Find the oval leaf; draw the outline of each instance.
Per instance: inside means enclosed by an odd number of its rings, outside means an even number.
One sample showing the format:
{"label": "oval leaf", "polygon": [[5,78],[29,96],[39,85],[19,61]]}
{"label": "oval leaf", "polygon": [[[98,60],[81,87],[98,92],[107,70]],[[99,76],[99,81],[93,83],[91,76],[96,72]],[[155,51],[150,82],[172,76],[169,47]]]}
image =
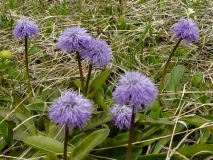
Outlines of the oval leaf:
{"label": "oval leaf", "polygon": [[[103,157],[112,158],[118,160],[124,160],[126,159],[127,149],[126,147],[121,147],[117,148],[114,148],[103,150],[97,152],[96,155]],[[138,147],[134,146],[133,145],[130,159],[133,160],[137,160],[139,156],[140,156],[142,151],[142,147]]]}
{"label": "oval leaf", "polygon": [[95,127],[110,121],[114,116],[112,113],[104,112],[100,112],[97,114],[93,114],[91,119],[89,120],[87,124],[84,128],[80,130],[81,129],[76,129],[75,135],[76,134],[82,132]]}
{"label": "oval leaf", "polygon": [[105,140],[108,135],[110,130],[108,129],[101,129],[99,130],[98,130],[92,133],[79,144],[73,151],[70,156],[70,160],[77,160],[84,159],[90,152],[93,148],[94,148],[104,140]]}
{"label": "oval leaf", "polygon": [[[63,153],[63,143],[60,142],[54,139],[48,137],[40,136],[32,136],[25,138],[23,141],[24,143],[33,148],[39,149],[50,152],[55,153]],[[73,149],[74,148],[68,147],[68,152],[71,152]]]}
{"label": "oval leaf", "polygon": [[92,98],[95,94],[101,87],[104,83],[113,69],[112,68],[103,72],[92,81],[90,86],[88,87],[90,87],[88,95],[88,98]]}
{"label": "oval leaf", "polygon": [[[159,154],[153,154],[143,155],[138,158],[138,160],[155,160],[153,159],[160,160],[165,160],[167,156],[167,153],[161,153]],[[175,154],[174,154],[171,159],[172,160],[184,160],[182,158]]]}
{"label": "oval leaf", "polygon": [[57,156],[55,154],[51,153],[47,154],[47,155],[44,160],[59,160]]}
{"label": "oval leaf", "polygon": [[203,152],[201,151],[206,152],[213,152],[213,144],[197,144],[190,146],[186,146],[182,147],[177,150],[178,152],[179,153],[184,155],[185,156],[192,156],[198,153],[199,152]]}

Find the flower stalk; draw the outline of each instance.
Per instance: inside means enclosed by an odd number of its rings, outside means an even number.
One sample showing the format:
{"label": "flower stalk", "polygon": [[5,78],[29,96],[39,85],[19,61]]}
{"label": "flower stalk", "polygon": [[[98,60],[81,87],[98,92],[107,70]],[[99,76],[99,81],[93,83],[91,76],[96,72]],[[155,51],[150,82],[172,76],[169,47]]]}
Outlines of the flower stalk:
{"label": "flower stalk", "polygon": [[26,35],[25,38],[25,59],[26,73],[27,80],[28,92],[28,100],[30,104],[32,100],[32,90],[30,82],[29,68],[28,64],[29,66],[28,61],[28,48],[27,41],[28,37]]}
{"label": "flower stalk", "polygon": [[164,84],[164,81],[166,73],[169,63],[170,62],[172,57],[174,54],[174,53],[179,45],[182,39],[183,38],[180,38],[174,47],[170,55],[165,64],[163,72],[161,81],[160,82],[159,93],[159,97],[158,97],[160,100],[160,95],[162,92]]}
{"label": "flower stalk", "polygon": [[90,64],[89,67],[87,78],[85,90],[86,95],[87,97],[88,88],[91,74],[92,68],[92,64]]}
{"label": "flower stalk", "polygon": [[77,58],[79,70],[81,85],[82,89],[82,93],[85,97],[86,94],[84,84],[84,80],[82,68],[80,56],[78,51],[75,53],[77,54]]}
{"label": "flower stalk", "polygon": [[64,146],[63,159],[63,160],[67,160],[68,159],[67,156],[67,151],[68,139],[69,133],[69,129],[67,125],[65,125],[65,133]]}
{"label": "flower stalk", "polygon": [[131,122],[130,126],[129,135],[128,145],[127,152],[127,155],[126,160],[130,160],[132,145],[133,138],[134,128],[135,114],[134,110],[135,112],[134,106],[133,104],[132,111]]}

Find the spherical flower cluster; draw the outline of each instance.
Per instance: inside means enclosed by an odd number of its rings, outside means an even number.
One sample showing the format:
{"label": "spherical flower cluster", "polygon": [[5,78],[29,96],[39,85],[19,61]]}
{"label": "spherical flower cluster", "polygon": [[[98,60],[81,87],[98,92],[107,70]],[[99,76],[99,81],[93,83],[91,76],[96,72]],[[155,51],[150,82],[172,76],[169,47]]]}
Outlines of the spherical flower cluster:
{"label": "spherical flower cluster", "polygon": [[129,129],[130,127],[131,119],[132,111],[131,107],[130,107],[126,105],[120,106],[122,105],[116,104],[110,108],[109,113],[110,111],[113,115],[114,113],[114,118],[110,121],[113,123],[121,130],[125,127],[125,128]]}
{"label": "spherical flower cluster", "polygon": [[11,59],[12,58],[12,54],[10,50],[4,50],[0,51],[0,58],[3,59]]}
{"label": "spherical flower cluster", "polygon": [[129,105],[133,105],[137,107],[135,111],[134,112],[138,111],[136,110],[141,108],[142,103],[145,106],[150,106],[157,97],[157,92],[158,94],[157,88],[152,82],[152,81],[139,71],[129,71],[125,73],[125,74],[121,76],[119,80],[118,85],[113,93],[113,97],[116,101],[118,104],[123,105],[129,103]]}
{"label": "spherical flower cluster", "polygon": [[189,18],[186,19],[182,18],[175,24],[174,24],[173,28],[171,30],[173,33],[175,38],[181,38],[185,41],[186,45],[188,45],[193,41],[197,41],[198,39],[199,33],[199,29],[196,24],[197,23],[195,23]]}
{"label": "spherical flower cluster", "polygon": [[61,34],[58,39],[58,43],[57,44],[58,48],[69,53],[72,52],[80,51],[83,46],[88,45],[89,41],[91,38],[92,37],[86,34],[87,31],[79,26],[73,26],[75,27],[68,28],[64,31]]}
{"label": "spherical flower cluster", "polygon": [[27,18],[22,18],[17,21],[17,25],[15,27],[13,31],[14,37],[18,39],[19,38],[23,38],[27,36],[28,37],[34,36],[38,34],[38,26],[32,21],[31,21]]}
{"label": "spherical flower cluster", "polygon": [[63,93],[62,93],[61,97],[55,100],[49,109],[49,118],[56,123],[60,125],[66,124],[65,125],[69,128],[73,128],[77,127],[81,128],[85,126],[87,121],[87,120],[91,118],[91,108],[92,110],[91,104],[89,100],[84,98],[82,95],[75,91],[68,91]]}
{"label": "spherical flower cluster", "polygon": [[110,61],[112,57],[112,53],[111,49],[107,43],[105,41],[97,39],[91,39],[88,45],[85,45],[80,54],[82,59],[88,59],[92,65],[97,67],[101,67],[108,64]]}

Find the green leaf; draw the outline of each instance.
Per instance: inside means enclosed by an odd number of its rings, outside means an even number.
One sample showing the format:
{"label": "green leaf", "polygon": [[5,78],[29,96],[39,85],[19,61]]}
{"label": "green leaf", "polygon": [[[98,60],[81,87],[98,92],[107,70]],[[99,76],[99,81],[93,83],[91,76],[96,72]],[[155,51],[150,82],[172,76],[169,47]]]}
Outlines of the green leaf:
{"label": "green leaf", "polygon": [[27,128],[28,130],[29,131],[31,135],[35,135],[36,134],[35,131],[35,127],[33,119],[30,119],[31,115],[27,109],[26,109],[24,105],[21,104],[15,111],[16,115],[16,116],[20,121],[21,122],[25,121],[24,125],[22,126],[25,126],[26,130]]}
{"label": "green leaf", "polygon": [[[208,120],[201,117],[197,115],[192,116],[184,117],[180,118],[181,122],[182,121],[189,123],[198,127],[206,123],[210,122],[212,122]],[[211,127],[207,127],[204,129],[212,130]]]}
{"label": "green leaf", "polygon": [[159,125],[153,125],[155,126],[150,126],[144,129],[143,131],[142,140],[146,139],[146,138],[154,133],[162,127]]}
{"label": "green leaf", "polygon": [[109,110],[108,109],[108,107],[105,103],[104,105],[104,96],[99,92],[101,91],[97,91],[93,98],[92,98],[95,103],[105,111]]}
{"label": "green leaf", "polygon": [[63,141],[64,140],[64,136],[65,132],[64,129],[62,129],[63,126],[60,127],[55,124],[54,122],[50,121],[47,117],[43,117],[44,125],[46,133],[47,136],[51,138],[57,137],[55,139],[59,141]]}
{"label": "green leaf", "polygon": [[[0,129],[1,135],[5,141],[6,143],[7,141],[8,133],[7,126],[6,122],[2,122],[0,125]],[[1,117],[0,115],[0,121],[4,120],[3,119],[2,115]]]}
{"label": "green leaf", "polygon": [[199,99],[201,103],[205,104],[210,103],[212,99],[211,98],[211,97],[207,95],[204,95],[199,98]]}
{"label": "green leaf", "polygon": [[[122,145],[127,144],[129,138],[129,134],[127,131],[126,133],[118,134],[116,137],[112,138],[108,138],[99,145],[98,144],[97,148],[105,148],[114,146],[118,146]],[[135,142],[141,139],[142,137],[142,131],[137,129],[134,130],[133,142]]]}
{"label": "green leaf", "polygon": [[213,116],[211,115],[198,115],[204,119],[208,120],[213,121]]}
{"label": "green leaf", "polygon": [[[152,153],[152,154],[156,154],[159,153],[171,138],[172,137],[167,137],[160,139],[156,144],[154,149]],[[185,128],[185,126],[181,124],[177,124],[177,126],[175,132],[176,133],[180,132],[181,131]],[[173,131],[173,126],[168,126],[166,130],[167,130],[165,134],[166,135],[171,135]]]}
{"label": "green leaf", "polygon": [[6,146],[6,142],[4,141],[0,141],[0,150],[1,150]]}
{"label": "green leaf", "polygon": [[84,159],[90,152],[90,151],[103,141],[105,140],[108,135],[110,130],[108,129],[102,129],[95,131],[92,133],[79,144],[73,151],[70,155],[70,160],[75,160]]}
{"label": "green leaf", "polygon": [[[159,160],[165,160],[167,155],[167,153],[161,153],[159,154],[153,154],[143,155],[138,158],[138,160],[156,160],[154,159]],[[171,160],[184,160],[178,156],[179,155],[174,154],[171,158]]]}
{"label": "green leaf", "polygon": [[29,49],[28,54],[28,55],[32,55],[38,52],[37,46],[35,45],[34,45]]}
{"label": "green leaf", "polygon": [[28,109],[30,110],[42,112],[47,111],[47,107],[43,107],[45,106],[45,102],[43,100],[39,99],[36,99],[34,97],[32,103],[27,106]]}
{"label": "green leaf", "polygon": [[28,52],[31,44],[31,42],[29,38],[28,37],[27,40],[27,48]]}
{"label": "green leaf", "polygon": [[92,131],[87,131],[89,132],[83,132],[73,137],[69,142],[69,144],[71,144],[76,147],[90,134],[91,134]]}
{"label": "green leaf", "polygon": [[[7,117],[6,121],[7,120],[15,121],[19,121],[18,120],[14,112],[11,112],[13,111],[9,109],[4,107],[0,107],[0,116],[3,117]],[[7,116],[8,115],[10,116]]]}
{"label": "green leaf", "polygon": [[177,66],[173,68],[171,75],[171,78],[168,84],[167,89],[170,91],[176,91],[180,90],[180,80],[183,75],[185,68],[183,65],[177,65]]}
{"label": "green leaf", "polygon": [[200,72],[196,72],[193,76],[193,84],[196,88],[197,87],[202,83],[203,78],[203,74]]}
{"label": "green leaf", "polygon": [[76,86],[82,90],[81,81],[75,80],[74,83]]}
{"label": "green leaf", "polygon": [[51,153],[47,154],[47,155],[44,160],[59,160],[57,156],[55,154]]}
{"label": "green leaf", "polygon": [[95,127],[110,121],[114,116],[112,113],[106,112],[100,112],[96,114],[91,115],[93,116],[92,117],[88,122],[86,126],[82,129],[81,130],[77,129],[76,132],[77,133],[79,133]]}
{"label": "green leaf", "polygon": [[152,104],[151,109],[151,114],[150,112],[151,118],[159,118],[160,116],[161,108],[158,102],[156,101]]}
{"label": "green leaf", "polygon": [[10,147],[12,145],[13,139],[13,129],[14,125],[13,127],[14,122],[12,121],[8,121],[7,124],[8,134],[7,141],[6,141],[8,146]]}
{"label": "green leaf", "polygon": [[[33,148],[42,150],[53,153],[63,153],[63,143],[60,142],[54,139],[48,137],[40,136],[32,136],[25,138],[23,141],[24,143]],[[68,148],[68,152],[72,152],[73,148],[69,147]]]}
{"label": "green leaf", "polygon": [[145,28],[139,39],[139,42],[137,48],[140,49],[140,48],[143,44],[142,45],[144,38],[148,32],[151,27],[150,23],[148,23]]}
{"label": "green leaf", "polygon": [[128,140],[127,139],[117,140],[113,138],[107,138],[107,139],[103,141],[100,145],[97,146],[97,148],[103,148],[117,146],[127,144]]}
{"label": "green leaf", "polygon": [[141,113],[137,114],[137,115],[139,118],[139,123],[147,125],[163,125],[161,124],[166,125],[174,125],[174,122],[172,121],[168,118],[152,118],[143,114],[139,114]]}
{"label": "green leaf", "polygon": [[204,144],[207,143],[209,136],[210,138],[211,132],[210,131],[203,129],[199,130],[201,131],[201,136],[200,134],[201,141],[200,139],[200,144]]}
{"label": "green leaf", "polygon": [[104,83],[110,74],[112,72],[113,68],[110,69],[103,72],[94,79],[93,80],[90,85],[89,87],[88,98],[93,98],[96,93],[101,87]]}
{"label": "green leaf", "polygon": [[47,21],[46,24],[46,32],[47,34],[45,35],[50,35],[51,34],[53,29],[52,28],[52,22],[51,21]]}
{"label": "green leaf", "polygon": [[87,156],[87,157],[83,159],[85,160],[97,160],[97,159]]}
{"label": "green leaf", "polygon": [[178,149],[177,152],[185,156],[192,156],[200,152],[213,152],[213,144],[195,144],[191,146],[185,146]]}
{"label": "green leaf", "polygon": [[[160,69],[156,74],[155,73],[154,80],[160,79],[158,78],[162,77],[163,72],[165,67],[165,65],[161,68]],[[168,69],[172,68],[175,64],[175,62],[170,62],[167,69]]]}
{"label": "green leaf", "polygon": [[143,147],[153,143],[154,142],[158,140],[156,138],[160,137],[164,135],[165,135],[165,134],[167,130],[165,127],[164,129],[160,129],[158,130],[146,139],[147,141],[140,144],[141,147]]}
{"label": "green leaf", "polygon": [[[117,148],[114,148],[103,150],[96,152],[96,155],[103,157],[112,158],[118,160],[125,160],[126,158],[127,148],[125,147],[121,147]],[[141,155],[142,149],[143,148],[139,147],[133,146],[132,149],[130,159],[133,160],[137,160],[140,155]]]}
{"label": "green leaf", "polygon": [[163,125],[161,124],[166,125],[174,125],[174,122],[166,118],[157,118],[155,119],[150,117],[146,117],[146,119],[142,121],[140,121],[141,124],[152,125]]}
{"label": "green leaf", "polygon": [[173,68],[171,75],[171,77],[173,80],[180,81],[180,80],[183,75],[185,68],[183,65],[177,65],[177,66]]}
{"label": "green leaf", "polygon": [[30,136],[29,132],[26,131],[27,129],[24,130],[23,128],[19,128],[19,129],[14,131],[13,139],[18,141],[22,141],[26,138]]}
{"label": "green leaf", "polygon": [[[142,131],[137,129],[134,129],[134,131],[133,136],[134,134],[133,138],[133,142],[135,142],[140,139],[141,139],[142,135]],[[118,134],[115,138],[114,136],[114,139],[119,140],[124,140],[128,141],[129,137],[129,132],[125,132],[127,133]]]}
{"label": "green leaf", "polygon": [[[129,137],[129,132],[125,132],[127,133],[123,133],[119,134],[113,138],[108,138],[99,145],[98,144],[97,148],[105,148],[114,146],[118,146],[122,145],[127,144]],[[133,138],[133,142],[136,142],[142,138],[142,131],[137,129],[135,129],[133,135],[134,135]]]}

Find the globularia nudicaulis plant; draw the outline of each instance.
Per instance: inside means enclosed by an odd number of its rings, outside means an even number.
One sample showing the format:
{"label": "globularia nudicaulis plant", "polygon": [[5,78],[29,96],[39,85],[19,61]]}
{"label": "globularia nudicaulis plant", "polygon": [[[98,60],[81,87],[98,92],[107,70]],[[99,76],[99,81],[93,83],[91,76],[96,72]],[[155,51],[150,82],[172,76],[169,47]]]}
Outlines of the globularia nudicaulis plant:
{"label": "globularia nudicaulis plant", "polygon": [[[174,25],[170,24],[166,32],[170,36],[163,38],[160,32],[152,34],[158,30],[152,22],[158,15],[151,14],[150,17],[137,18],[136,23],[133,17],[128,17],[130,1],[120,0],[117,7],[105,5],[90,11],[91,17],[95,18],[95,14],[101,7],[105,6],[104,14],[97,15],[99,19],[97,24],[106,23],[103,30],[93,33],[94,28],[87,24],[94,20],[85,15],[87,11],[80,8],[85,2],[77,5],[77,9],[82,12],[80,17],[81,23],[72,22],[65,26],[59,24],[69,20],[66,16],[47,16],[35,22],[26,17],[19,19],[10,31],[15,38],[24,41],[26,73],[22,74],[21,64],[13,60],[11,53],[6,46],[0,53],[0,104],[3,104],[0,108],[0,134],[2,138],[0,139],[1,157],[15,159],[30,159],[83,160],[116,159],[120,160],[163,159],[209,159],[213,150],[212,144],[213,140],[212,131],[212,111],[207,107],[212,106],[212,97],[203,92],[208,86],[203,83],[203,74],[196,72],[191,75],[191,71],[187,70],[186,77],[182,78],[185,73],[184,59],[176,56],[175,53],[186,52],[192,47],[194,52],[193,45],[197,45],[200,32],[198,26],[190,15],[194,12],[191,8],[187,10],[187,16],[181,18],[173,17]],[[42,41],[49,35],[52,39],[52,48],[48,52],[54,51],[49,57],[46,50],[42,50],[40,44],[46,45],[49,41]],[[35,44],[39,46],[35,55],[31,57],[29,39],[34,36]],[[54,5],[53,9],[43,8],[46,14],[57,9],[58,5]],[[162,56],[159,61],[160,54],[171,49],[170,55]],[[106,21],[102,22],[105,14],[111,14]],[[46,53],[37,61],[36,54]],[[161,52],[161,41],[167,45]],[[149,19],[146,26],[142,26],[147,18]],[[64,14],[68,9],[59,11]],[[43,74],[42,82],[38,77]],[[11,11],[12,15],[20,13]],[[43,64],[47,69],[40,68]],[[26,77],[27,84],[23,83]],[[137,3],[145,3],[144,0]],[[0,23],[0,27],[6,24]],[[208,151],[207,155],[202,151]],[[177,40],[176,45],[172,42]],[[25,91],[27,87],[27,98]],[[187,141],[189,137],[193,140]],[[45,2],[41,2],[43,7]],[[162,6],[164,2],[159,2]],[[177,60],[175,64],[172,60]],[[34,71],[39,68],[39,72]],[[7,90],[8,85],[11,90]]]}
{"label": "globularia nudicaulis plant", "polygon": [[38,27],[34,22],[29,20],[29,19],[25,17],[26,18],[22,18],[17,21],[17,25],[15,27],[13,31],[14,36],[16,39],[20,39],[21,37],[22,41],[24,38],[25,50],[25,57],[26,73],[27,80],[28,86],[28,95],[29,103],[31,103],[32,99],[32,90],[30,82],[29,66],[28,63],[28,38],[38,35]]}

